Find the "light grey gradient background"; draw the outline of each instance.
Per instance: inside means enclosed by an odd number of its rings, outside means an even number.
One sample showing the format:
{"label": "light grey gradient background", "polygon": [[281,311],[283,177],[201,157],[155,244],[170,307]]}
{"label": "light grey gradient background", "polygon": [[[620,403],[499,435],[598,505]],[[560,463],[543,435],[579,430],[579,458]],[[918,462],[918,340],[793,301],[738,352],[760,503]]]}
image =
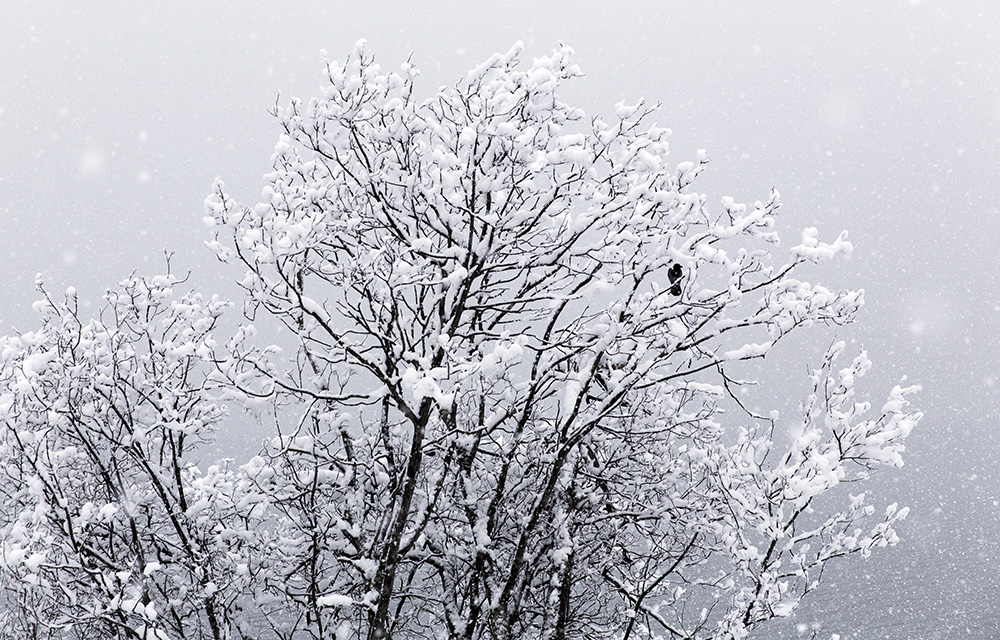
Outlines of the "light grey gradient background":
{"label": "light grey gradient background", "polygon": [[310,97],[321,83],[321,48],[339,60],[364,36],[382,65],[394,67],[412,54],[425,95],[517,40],[525,41],[525,58],[547,54],[561,40],[573,46],[586,77],[567,87],[567,98],[592,113],[611,111],[615,102],[643,97],[664,103],[657,122],[673,129],[673,158],[680,163],[705,147],[713,164],[697,186],[715,206],[725,194],[750,203],[777,187],[782,194],[786,244],[804,227],[817,226],[828,240],[845,227],[856,245],[850,259],[806,274],[835,287],[865,287],[868,302],[857,325],[803,336],[779,347],[764,365],[765,384],[753,401],[762,408],[777,403],[791,420],[807,367],[835,336],[866,347],[876,367],[865,387],[875,402],[904,374],[925,387],[917,401],[927,416],[909,441],[906,467],[880,476],[872,493],[879,505],[892,498],[913,507],[898,548],[830,570],[825,586],[791,618],[757,637],[808,637],[814,623],[823,625],[819,638],[1000,638],[1000,493],[998,419],[1000,298],[997,292],[1000,176],[1000,6],[992,1],[750,2],[449,2],[365,3],[311,2],[31,3],[0,1],[0,333],[32,329],[35,273],[42,272],[56,293],[72,283],[89,300],[133,270],[156,274],[163,266],[163,249],[175,251],[174,268],[193,271],[196,285],[232,295],[235,272],[218,265],[203,246],[202,202],[217,175],[243,203],[255,202],[278,130],[266,110],[279,95]]}

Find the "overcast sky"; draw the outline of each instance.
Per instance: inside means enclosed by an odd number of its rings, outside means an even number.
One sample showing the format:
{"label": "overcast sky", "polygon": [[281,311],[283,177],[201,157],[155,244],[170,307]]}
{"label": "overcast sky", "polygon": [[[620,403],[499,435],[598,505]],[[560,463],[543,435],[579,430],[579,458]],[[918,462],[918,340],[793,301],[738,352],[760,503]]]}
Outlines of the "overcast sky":
{"label": "overcast sky", "polygon": [[[870,387],[875,401],[905,374],[925,387],[918,401],[927,416],[911,440],[907,466],[877,484],[879,499],[896,496],[913,507],[904,546],[834,576],[838,588],[884,591],[893,580],[906,592],[918,582],[929,590],[911,617],[973,627],[972,637],[993,638],[1000,628],[974,616],[1000,601],[997,578],[970,568],[1000,563],[1000,496],[998,419],[1000,298],[997,293],[1000,177],[1000,4],[992,1],[763,2],[633,2],[438,2],[429,3],[209,2],[4,2],[0,31],[0,254],[5,296],[0,304],[0,333],[31,328],[34,275],[41,271],[56,292],[72,284],[90,298],[133,270],[159,272],[164,248],[176,252],[175,264],[207,289],[223,287],[237,275],[217,265],[203,247],[202,202],[217,175],[244,204],[255,201],[278,130],[266,111],[278,95],[310,97],[321,83],[322,48],[339,60],[364,36],[383,65],[396,66],[410,55],[422,72],[421,85],[427,94],[493,53],[523,40],[527,56],[547,54],[561,40],[573,46],[586,77],[567,88],[567,98],[592,113],[609,113],[617,101],[642,97],[663,102],[658,122],[673,129],[674,159],[681,163],[705,147],[713,163],[699,186],[714,205],[726,194],[751,203],[776,187],[783,195],[786,243],[803,227],[817,226],[828,239],[846,227],[856,248],[850,260],[808,274],[836,287],[865,287],[868,304],[856,326],[789,344],[774,354],[771,390],[788,395],[785,373],[801,375],[834,335],[867,346],[876,368]],[[893,614],[880,601],[862,597],[855,619],[823,621],[846,640],[861,629],[890,638]],[[805,614],[831,617],[832,606]],[[947,556],[930,570],[925,558]],[[929,571],[942,584],[927,588]]]}

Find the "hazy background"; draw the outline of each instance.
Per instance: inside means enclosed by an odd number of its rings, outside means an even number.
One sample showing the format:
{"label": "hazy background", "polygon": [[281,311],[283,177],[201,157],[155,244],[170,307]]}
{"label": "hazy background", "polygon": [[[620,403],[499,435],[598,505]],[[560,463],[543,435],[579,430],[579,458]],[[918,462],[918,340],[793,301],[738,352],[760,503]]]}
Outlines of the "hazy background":
{"label": "hazy background", "polygon": [[589,112],[610,112],[615,102],[643,97],[664,103],[658,122],[673,129],[673,157],[680,163],[705,147],[713,163],[697,186],[715,204],[726,194],[751,203],[776,186],[783,195],[785,244],[797,240],[797,229],[817,225],[828,240],[847,227],[856,248],[849,260],[808,274],[836,287],[865,287],[868,303],[857,325],[786,343],[768,361],[771,373],[758,402],[794,410],[807,367],[835,336],[866,346],[876,366],[867,385],[877,405],[904,373],[925,387],[917,402],[927,415],[909,442],[906,468],[880,476],[872,495],[881,503],[897,499],[913,508],[898,548],[830,570],[825,586],[790,620],[768,629],[758,637],[806,637],[821,624],[820,638],[1000,638],[1000,476],[996,473],[1000,307],[997,289],[1000,144],[1000,4],[991,1],[763,2],[551,2],[472,3],[174,2],[153,8],[136,2],[0,2],[0,273],[3,277],[0,333],[33,328],[34,274],[41,272],[56,293],[73,283],[90,300],[130,271],[159,272],[165,248],[175,252],[174,268],[193,271],[198,285],[230,292],[235,273],[216,264],[203,245],[202,202],[217,175],[242,203],[255,202],[278,130],[266,112],[278,95],[309,97],[321,83],[321,48],[339,60],[364,36],[382,65],[394,68],[412,53],[426,95],[492,54],[523,39],[526,58],[549,53],[559,40],[572,44],[586,77],[567,88],[567,97]]}

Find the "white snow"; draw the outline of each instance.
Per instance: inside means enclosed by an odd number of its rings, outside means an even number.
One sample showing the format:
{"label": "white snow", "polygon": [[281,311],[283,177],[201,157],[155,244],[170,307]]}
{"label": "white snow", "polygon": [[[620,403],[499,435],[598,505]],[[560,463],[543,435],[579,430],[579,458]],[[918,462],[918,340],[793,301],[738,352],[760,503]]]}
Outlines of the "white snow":
{"label": "white snow", "polygon": [[317,604],[326,607],[343,607],[352,605],[354,602],[350,596],[339,594],[332,594],[328,595],[322,596],[317,599]]}

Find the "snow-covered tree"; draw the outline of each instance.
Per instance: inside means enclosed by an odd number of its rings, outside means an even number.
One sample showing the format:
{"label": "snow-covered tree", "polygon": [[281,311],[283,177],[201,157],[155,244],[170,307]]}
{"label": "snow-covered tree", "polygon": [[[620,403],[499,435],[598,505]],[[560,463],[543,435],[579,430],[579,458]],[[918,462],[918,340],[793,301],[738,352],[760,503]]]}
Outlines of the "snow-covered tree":
{"label": "snow-covered tree", "polygon": [[0,340],[0,415],[3,419],[0,525],[3,637],[157,638],[218,637],[244,584],[240,568],[245,539],[238,527],[221,530],[218,525],[229,515],[236,524],[250,518],[233,504],[235,475],[214,464],[203,473],[191,463],[193,448],[210,436],[225,410],[210,398],[209,366],[215,346],[211,334],[225,303],[191,294],[172,300],[177,277],[163,276],[150,279],[131,278],[107,293],[100,318],[82,321],[72,289],[61,302],[48,295],[35,306],[43,318],[40,330]]}
{"label": "snow-covered tree", "polygon": [[[920,415],[906,409],[911,387],[897,387],[877,411],[854,397],[855,381],[870,368],[864,353],[840,365],[844,344],[833,344],[815,373],[793,438],[775,435],[775,418],[746,411],[733,367],[765,356],[793,329],[852,321],[863,300],[860,291],[836,291],[796,279],[798,267],[849,252],[846,233],[827,244],[808,228],[797,245],[778,252],[778,193],[748,208],[726,197],[716,209],[692,185],[708,160],[669,164],[667,130],[652,124],[654,105],[617,105],[612,118],[590,117],[559,99],[559,85],[579,75],[566,46],[525,66],[517,46],[425,100],[415,98],[415,67],[383,72],[361,42],[345,62],[327,64],[327,86],[319,97],[274,109],[281,133],[259,205],[235,204],[219,181],[206,203],[217,257],[243,266],[246,315],[270,314],[285,335],[266,338],[249,323],[218,344],[211,336],[223,304],[190,295],[175,300],[173,279],[131,280],[109,295],[104,320],[84,323],[72,303],[44,302],[42,330],[7,339],[2,349],[3,562],[0,568],[10,621],[38,635],[173,638],[740,638],[767,619],[786,615],[817,583],[827,560],[895,543],[894,526],[906,509],[876,510],[843,486],[883,464],[900,466],[904,439]],[[223,419],[225,403],[242,403],[276,432],[245,465],[195,466],[191,448]]]}

